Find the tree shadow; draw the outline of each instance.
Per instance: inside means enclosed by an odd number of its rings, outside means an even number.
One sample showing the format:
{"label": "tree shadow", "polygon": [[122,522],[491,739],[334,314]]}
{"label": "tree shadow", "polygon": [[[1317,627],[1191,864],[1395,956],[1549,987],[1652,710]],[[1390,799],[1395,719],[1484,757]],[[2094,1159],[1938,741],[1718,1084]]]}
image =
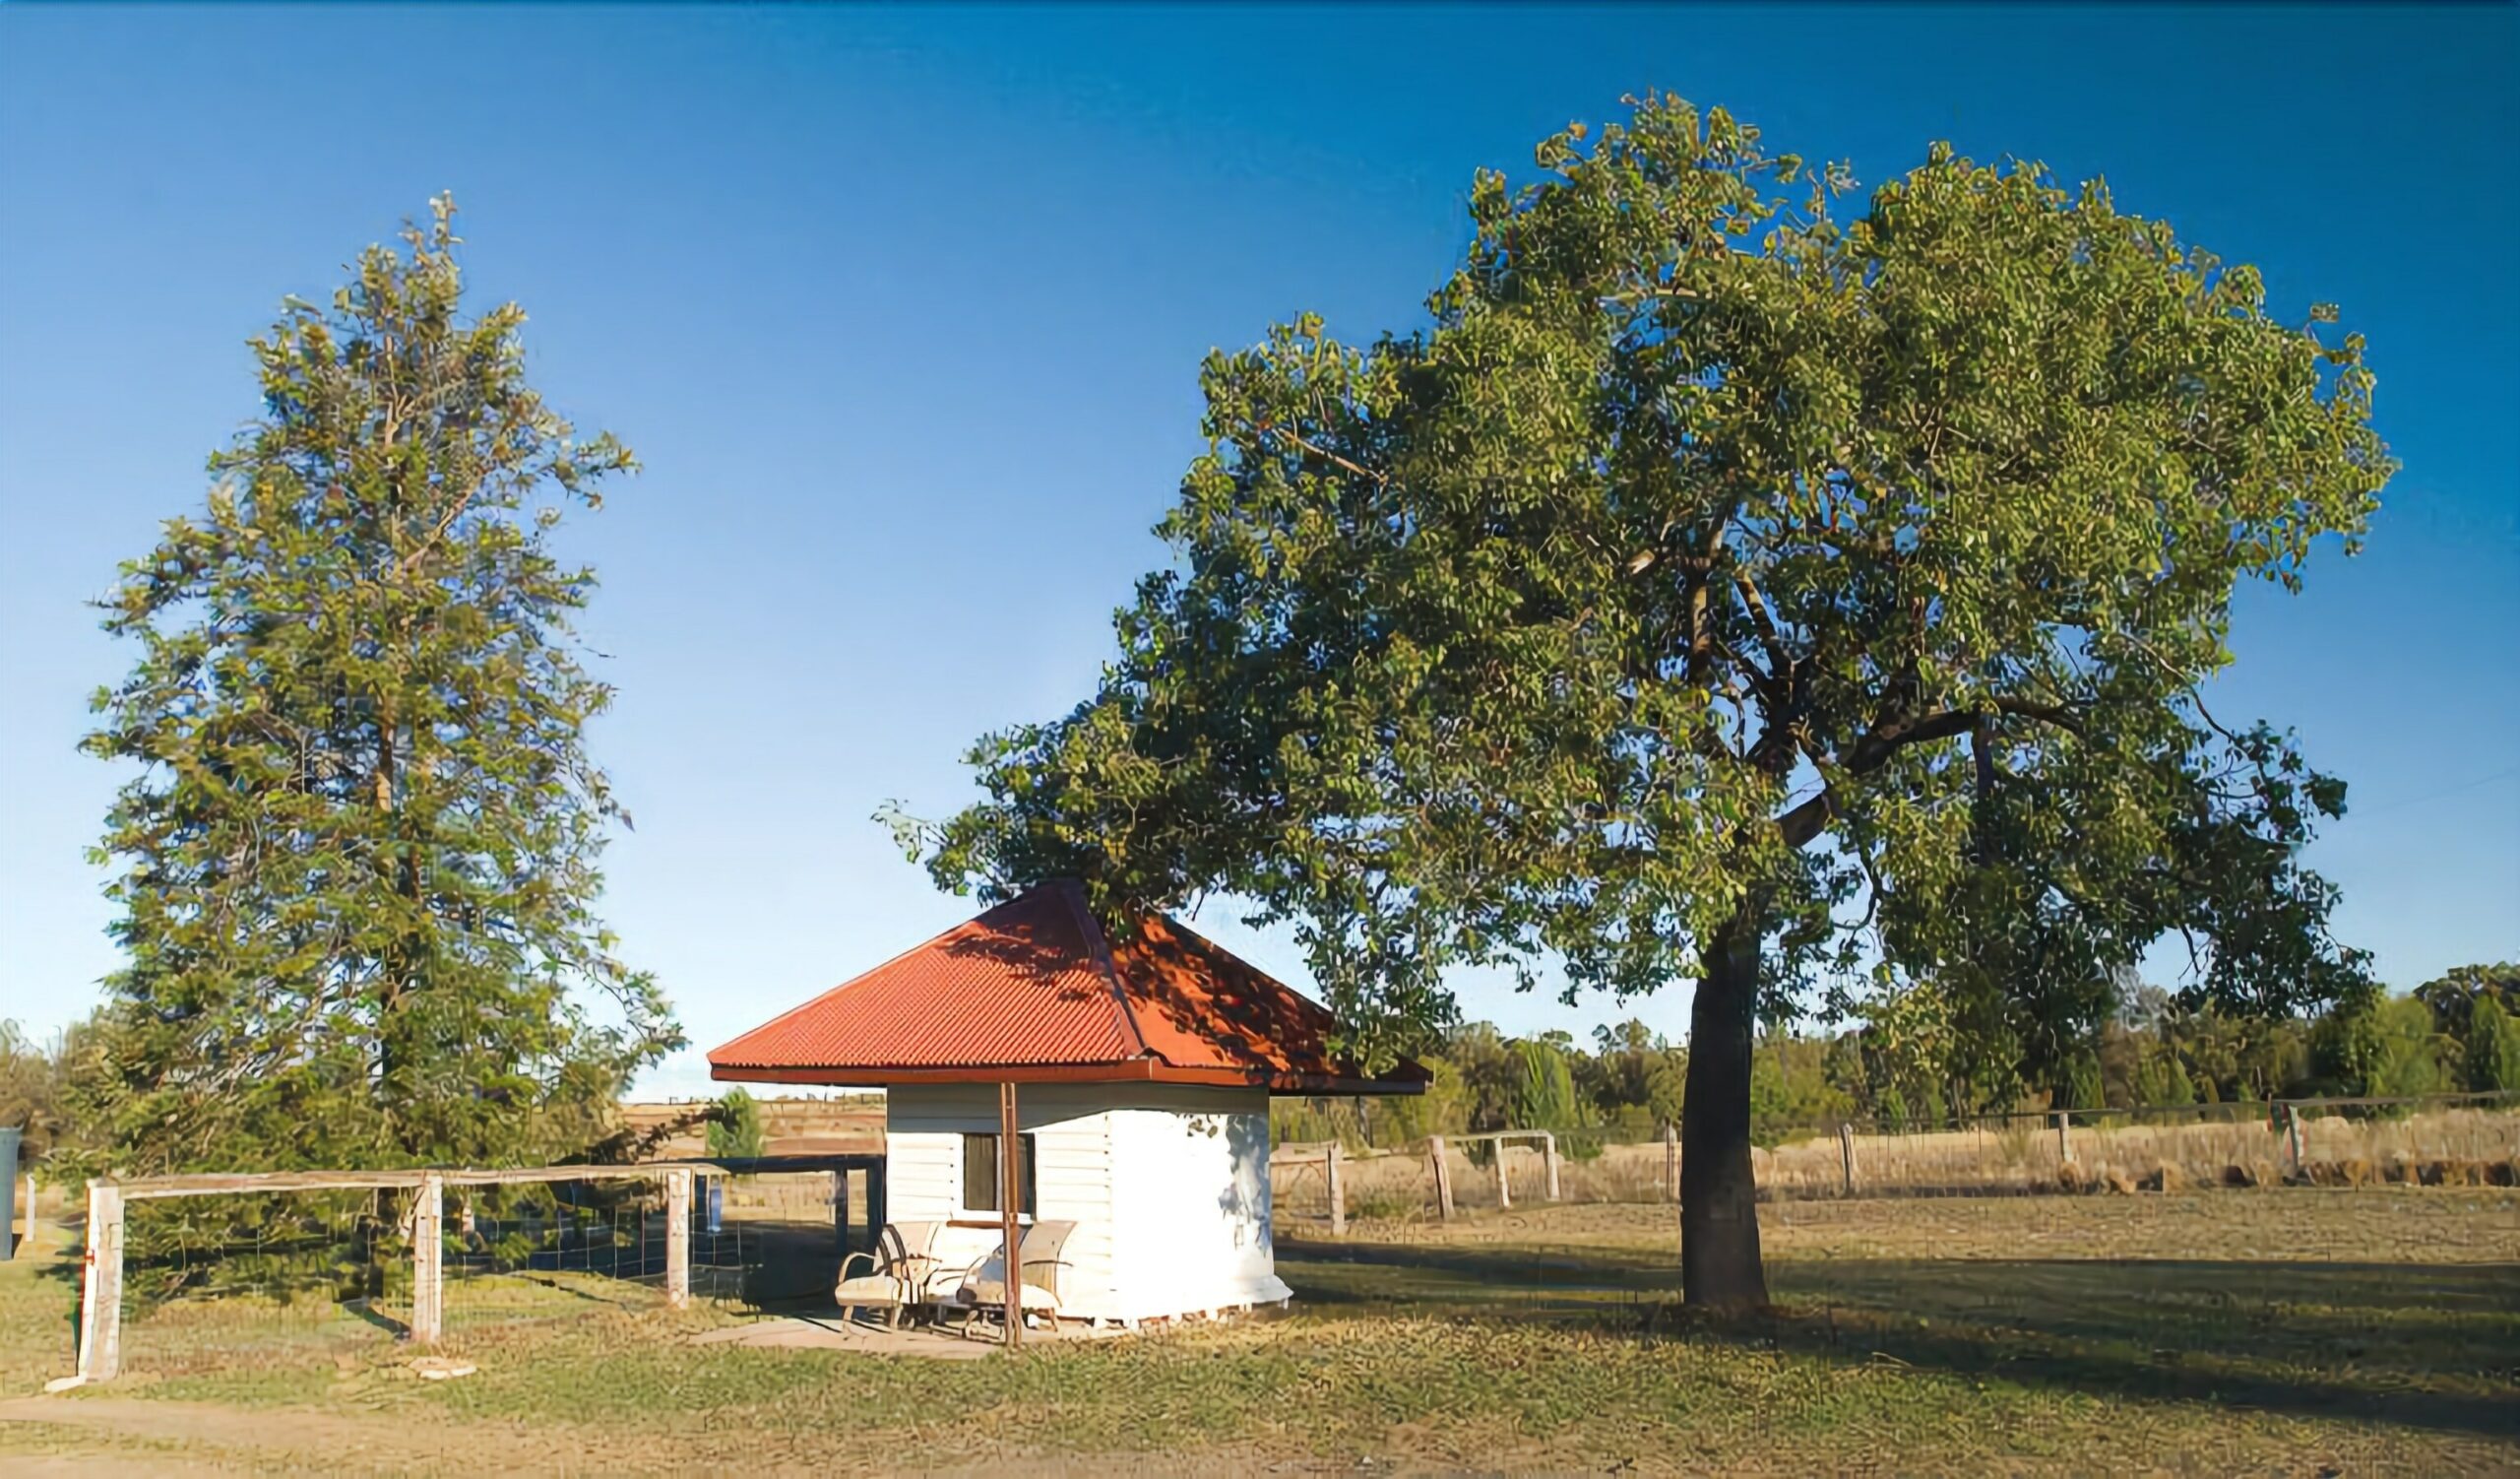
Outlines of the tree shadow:
{"label": "tree shadow", "polygon": [[408,1322],[374,1310],[364,1297],[342,1302],[341,1309],[359,1320],[383,1330],[399,1339],[410,1336],[410,1327]]}
{"label": "tree shadow", "polygon": [[2520,1265],[2218,1260],[1934,1259],[1780,1260],[1770,1266],[1779,1306],[1739,1320],[1709,1320],[1677,1307],[1677,1270],[1667,1262],[1604,1254],[1281,1241],[1278,1269],[1302,1304],[1529,1319],[1629,1334],[1644,1342],[1678,1340],[1781,1351],[1853,1364],[1889,1361],[1923,1370],[2114,1398],[2214,1403],[2230,1409],[2333,1417],[2503,1438],[2520,1436]]}

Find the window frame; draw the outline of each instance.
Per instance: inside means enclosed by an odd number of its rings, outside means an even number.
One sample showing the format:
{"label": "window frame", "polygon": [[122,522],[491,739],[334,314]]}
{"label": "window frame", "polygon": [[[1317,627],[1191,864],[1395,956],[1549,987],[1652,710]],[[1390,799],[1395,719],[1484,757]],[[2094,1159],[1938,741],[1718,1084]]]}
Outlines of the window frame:
{"label": "window frame", "polygon": [[[962,1131],[960,1143],[962,1162],[958,1197],[960,1214],[967,1218],[1002,1216],[1002,1174],[998,1131]],[[1019,1133],[1019,1197],[1016,1215],[1021,1222],[1036,1217],[1039,1198],[1039,1148],[1037,1132],[1023,1131]],[[987,1148],[981,1157],[987,1168],[988,1205],[974,1205],[975,1142],[984,1142]]]}

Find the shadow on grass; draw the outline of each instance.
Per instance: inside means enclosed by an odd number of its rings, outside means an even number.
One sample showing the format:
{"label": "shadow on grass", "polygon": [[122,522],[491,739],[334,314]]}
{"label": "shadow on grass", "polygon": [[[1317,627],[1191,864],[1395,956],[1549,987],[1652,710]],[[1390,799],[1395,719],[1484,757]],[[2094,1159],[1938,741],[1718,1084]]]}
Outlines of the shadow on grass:
{"label": "shadow on grass", "polygon": [[1669,1263],[1609,1254],[1282,1240],[1277,1266],[1299,1302],[1315,1308],[1532,1319],[1634,1335],[1762,1348],[1858,1364],[1888,1359],[1919,1370],[2114,1398],[2214,1403],[2233,1409],[2357,1419],[2494,1437],[2520,1437],[2520,1265],[2213,1260],[1936,1259],[1778,1260],[1769,1271],[1779,1307],[1741,1321],[1706,1322],[1677,1310],[1678,1271]]}
{"label": "shadow on grass", "polygon": [[359,1320],[386,1331],[399,1339],[410,1334],[410,1323],[373,1309],[365,1298],[343,1301],[338,1308]]}

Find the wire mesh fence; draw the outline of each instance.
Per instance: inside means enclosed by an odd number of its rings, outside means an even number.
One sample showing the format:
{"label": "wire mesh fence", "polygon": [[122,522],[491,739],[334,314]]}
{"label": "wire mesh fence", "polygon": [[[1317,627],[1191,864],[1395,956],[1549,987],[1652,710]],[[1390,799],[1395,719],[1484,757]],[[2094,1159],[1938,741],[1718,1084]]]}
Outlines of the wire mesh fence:
{"label": "wire mesh fence", "polygon": [[[2520,1095],[2504,1093],[2387,1101],[2340,1100],[1979,1115],[1935,1124],[1761,1126],[1751,1157],[1763,1200],[1801,1200],[1855,1196],[1972,1196],[2281,1186],[2512,1186],[2520,1183]],[[1543,1200],[1550,1172],[1542,1146],[1437,1138],[1388,1146],[1343,1143],[1338,1178],[1346,1218],[1437,1219],[1447,1198],[1455,1211],[1480,1211]],[[1676,1200],[1679,1151],[1670,1132],[1649,1141],[1577,1131],[1556,1137],[1558,1201],[1643,1204]],[[1279,1218],[1299,1223],[1330,1221],[1331,1190],[1327,1143],[1279,1145],[1271,1162],[1273,1205]]]}
{"label": "wire mesh fence", "polygon": [[881,1209],[881,1157],[849,1155],[673,1167],[550,1168],[519,1172],[376,1173],[369,1186],[302,1185],[303,1177],[174,1178],[91,1189],[80,1370],[94,1380],[142,1369],[159,1377],[227,1374],[321,1347],[352,1351],[364,1342],[414,1337],[461,1352],[469,1343],[603,1315],[647,1315],[686,1304],[777,1312],[826,1303],[844,1254],[870,1246]]}
{"label": "wire mesh fence", "polygon": [[413,1287],[407,1190],[377,1188],[275,1194],[237,1194],[135,1201],[126,1214],[119,1284],[110,1293],[118,1308],[121,1351],[141,1351],[152,1374],[174,1378],[232,1373],[314,1347],[409,1330]]}

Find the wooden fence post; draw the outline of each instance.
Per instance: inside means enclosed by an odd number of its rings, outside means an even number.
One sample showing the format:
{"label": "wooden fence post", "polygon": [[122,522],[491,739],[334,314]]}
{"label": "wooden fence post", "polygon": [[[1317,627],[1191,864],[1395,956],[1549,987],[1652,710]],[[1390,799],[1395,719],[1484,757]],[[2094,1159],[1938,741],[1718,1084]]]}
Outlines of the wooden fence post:
{"label": "wooden fence post", "polygon": [[118,1375],[123,1275],[124,1206],[122,1190],[108,1182],[91,1181],[89,1190],[78,1375],[87,1382],[104,1382]]}
{"label": "wooden fence post", "polygon": [[1669,1195],[1675,1203],[1679,1198],[1679,1147],[1676,1126],[1672,1125],[1666,1125],[1664,1132],[1666,1151],[1665,1185]]}
{"label": "wooden fence post", "polygon": [[2289,1102],[2284,1105],[2286,1143],[2294,1173],[2299,1174],[2302,1169],[2302,1140],[2300,1125],[2297,1108]]}
{"label": "wooden fence post", "polygon": [[2069,1138],[2070,1111],[2058,1110],[2055,1114],[2055,1125],[2060,1162],[2072,1162],[2074,1157]]}
{"label": "wooden fence post", "polygon": [[1430,1151],[1439,1218],[1450,1221],[1454,1214],[1454,1204],[1444,1136],[1429,1136]]}
{"label": "wooden fence post", "polygon": [[1342,1148],[1335,1139],[1329,1145],[1325,1160],[1325,1174],[1329,1203],[1330,1226],[1333,1236],[1344,1236],[1346,1229],[1346,1213],[1341,1166]]}
{"label": "wooden fence post", "polygon": [[1839,1127],[1839,1135],[1842,1157],[1843,1190],[1850,1197],[1855,1191],[1855,1156],[1851,1124],[1842,1123]]}
{"label": "wooden fence post", "polygon": [[1500,1136],[1489,1141],[1493,1155],[1499,1204],[1500,1208],[1508,1208],[1512,1205],[1507,1171],[1507,1141]]}
{"label": "wooden fence post", "polygon": [[850,1173],[842,1168],[831,1173],[835,1228],[840,1253],[844,1257],[853,1251],[851,1234]]}
{"label": "wooden fence post", "polygon": [[1557,1145],[1553,1133],[1543,1133],[1543,1145],[1544,1164],[1544,1194],[1546,1199],[1553,1202],[1560,1199],[1559,1161]]}
{"label": "wooden fence post", "polygon": [[[666,1203],[665,1293],[668,1306],[677,1309],[688,1307],[690,1293],[690,1224],[694,1174],[689,1168],[670,1170],[665,1175]],[[840,1187],[844,1232],[846,1227],[846,1172],[833,1174]]]}
{"label": "wooden fence post", "polygon": [[427,1173],[415,1195],[411,1225],[411,1249],[413,1271],[410,1338],[414,1344],[429,1345],[437,1343],[443,1335],[443,1181],[437,1173]]}

